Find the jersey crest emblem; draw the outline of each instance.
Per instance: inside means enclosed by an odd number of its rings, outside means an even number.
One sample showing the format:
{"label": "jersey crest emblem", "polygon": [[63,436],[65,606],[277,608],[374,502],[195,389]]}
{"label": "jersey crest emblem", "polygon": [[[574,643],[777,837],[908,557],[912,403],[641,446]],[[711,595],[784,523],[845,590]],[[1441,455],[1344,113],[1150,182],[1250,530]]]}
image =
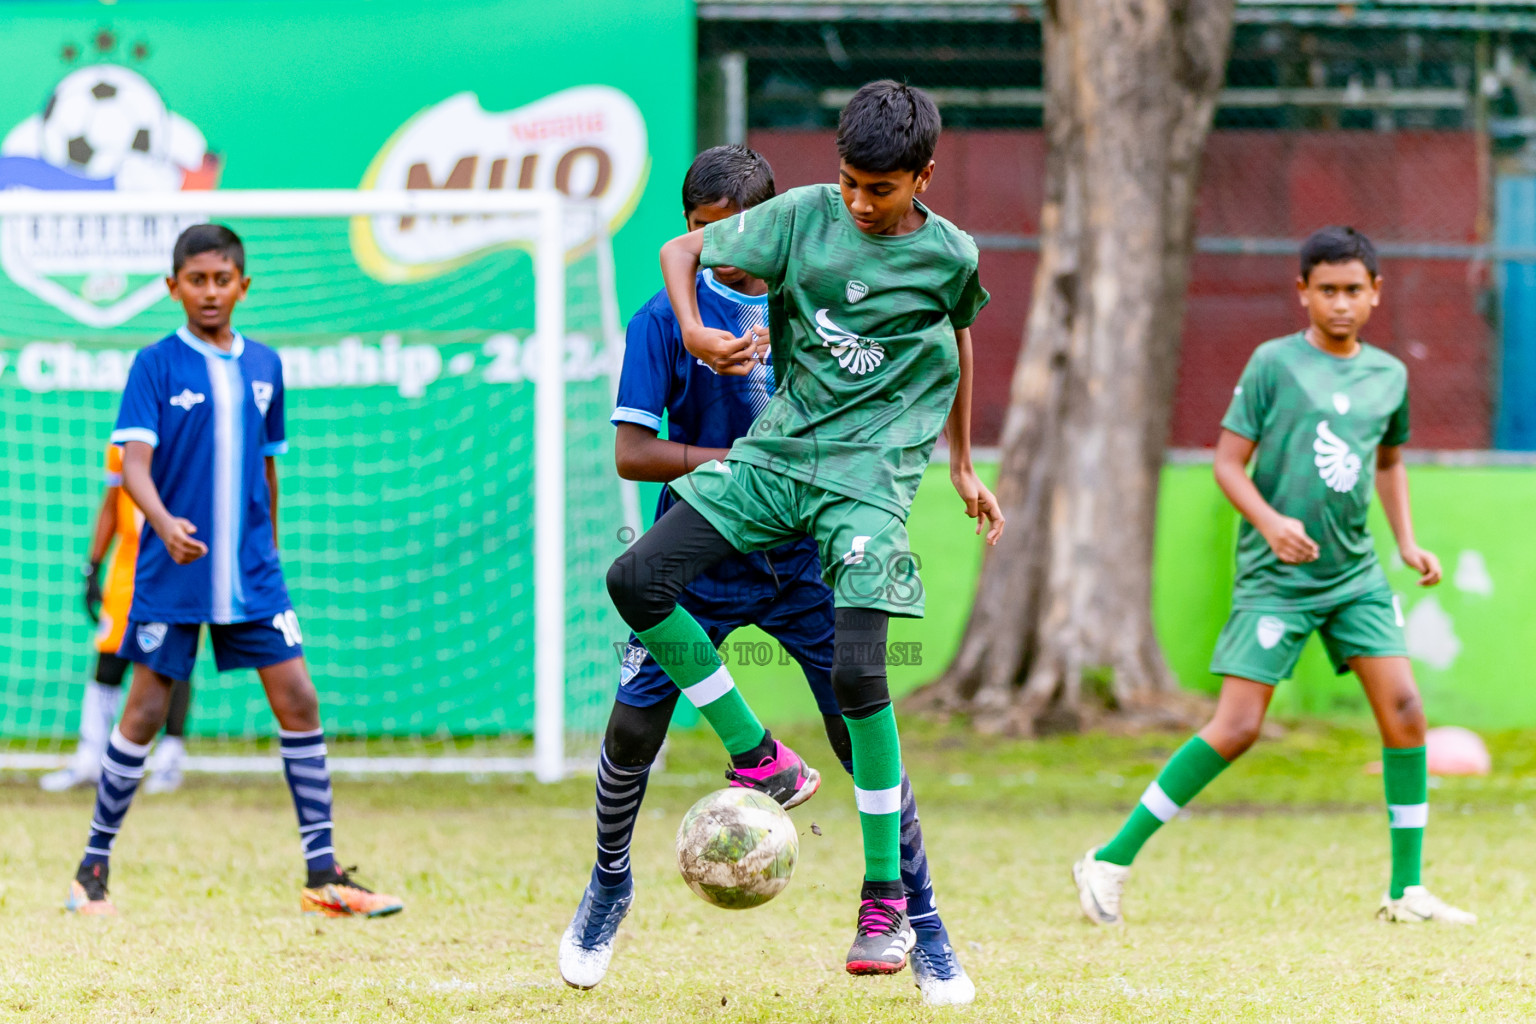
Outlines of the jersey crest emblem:
{"label": "jersey crest emblem", "polygon": [[848,302],[853,305],[869,294],[869,287],[860,280],[854,279],[847,282],[845,294]]}
{"label": "jersey crest emblem", "polygon": [[861,376],[879,367],[884,359],[884,348],[875,340],[860,337],[839,327],[829,319],[827,309],[819,309],[815,315],[816,330],[824,339],[823,343],[842,367],[857,376]]}
{"label": "jersey crest emblem", "polygon": [[1342,416],[1347,414],[1352,406],[1349,397],[1343,393],[1335,393],[1332,397],[1332,403],[1338,414]]}
{"label": "jersey crest emblem", "polygon": [[621,666],[620,679],[620,686],[626,685],[633,680],[649,655],[648,651],[642,644],[634,643],[626,646]]}
{"label": "jersey crest emblem", "polygon": [[170,398],[169,403],[173,406],[189,411],[196,405],[205,402],[205,395],[201,393],[196,393],[184,388],[181,393]]}
{"label": "jersey crest emblem", "polygon": [[1335,492],[1344,493],[1353,491],[1360,477],[1362,462],[1360,456],[1351,451],[1348,444],[1331,431],[1327,421],[1319,421],[1317,429],[1318,438],[1314,441],[1315,462],[1322,480]]}
{"label": "jersey crest emblem", "polygon": [[136,634],[138,645],[143,652],[151,653],[160,648],[168,632],[168,625],[164,623],[148,623],[138,627]]}
{"label": "jersey crest emblem", "polygon": [[256,405],[262,416],[266,416],[274,390],[272,383],[263,381],[252,381],[251,385],[253,397]]}
{"label": "jersey crest emblem", "polygon": [[1266,615],[1259,620],[1256,626],[1256,633],[1259,644],[1265,650],[1273,649],[1283,637],[1286,631],[1286,623],[1281,619],[1272,615]]}

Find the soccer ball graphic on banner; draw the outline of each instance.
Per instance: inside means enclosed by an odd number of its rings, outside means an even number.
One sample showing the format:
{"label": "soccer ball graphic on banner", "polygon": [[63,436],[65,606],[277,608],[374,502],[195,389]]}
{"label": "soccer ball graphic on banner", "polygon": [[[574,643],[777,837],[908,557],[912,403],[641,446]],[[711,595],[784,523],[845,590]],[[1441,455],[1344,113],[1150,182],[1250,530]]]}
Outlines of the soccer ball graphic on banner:
{"label": "soccer ball graphic on banner", "polygon": [[171,146],[171,118],[160,95],[140,74],[118,65],[102,64],[76,70],[58,83],[45,108],[41,129],[41,156],[49,163],[92,179],[151,175],[167,165]]}
{"label": "soccer ball graphic on banner", "polygon": [[689,888],[709,904],[726,909],[747,909],[766,903],[788,886],[798,857],[798,837],[790,817],[772,798],[745,788],[726,788],[710,794],[695,803],[684,816],[677,834],[676,847],[679,869]]}

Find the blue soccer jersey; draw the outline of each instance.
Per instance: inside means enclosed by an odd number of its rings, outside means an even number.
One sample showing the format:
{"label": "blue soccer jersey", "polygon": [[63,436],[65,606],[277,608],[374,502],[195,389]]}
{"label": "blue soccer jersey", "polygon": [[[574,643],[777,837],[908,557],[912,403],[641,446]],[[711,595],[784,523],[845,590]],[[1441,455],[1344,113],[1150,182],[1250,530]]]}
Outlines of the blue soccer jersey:
{"label": "blue soccer jersey", "polygon": [[138,440],[155,447],[150,474],[168,512],[195,524],[195,538],[208,545],[208,554],[188,565],[177,565],[153,530],[144,531],[136,568],[136,586],[129,618],[138,622],[229,624],[257,620],[288,610],[290,606],[274,541],[264,457],[286,451],[283,374],[280,360],[274,350],[236,334],[229,353],[203,342],[184,328],[140,352],[132,365],[112,439],[116,445]]}
{"label": "blue soccer jersey", "polygon": [[[628,323],[625,354],[612,423],[634,423],[661,433],[665,413],[668,440],[686,445],[729,449],[737,438],[744,436],[773,393],[774,381],[771,361],[766,361],[744,376],[719,375],[685,349],[675,316],[664,289],[647,302]],[[696,285],[701,321],[706,326],[744,335],[752,327],[768,327],[767,295],[749,297],[719,283],[708,268],[699,272]],[[663,488],[657,510],[658,519],[676,500],[669,488]]]}

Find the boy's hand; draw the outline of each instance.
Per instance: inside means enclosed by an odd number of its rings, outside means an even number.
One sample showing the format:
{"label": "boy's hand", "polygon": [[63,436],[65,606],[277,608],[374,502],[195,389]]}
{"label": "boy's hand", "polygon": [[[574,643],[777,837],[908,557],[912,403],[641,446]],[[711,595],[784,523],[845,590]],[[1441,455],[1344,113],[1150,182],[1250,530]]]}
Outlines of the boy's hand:
{"label": "boy's hand", "polygon": [[726,331],[698,325],[682,330],[682,339],[687,350],[701,360],[715,372],[722,375],[746,375],[765,358],[769,345],[769,331],[762,327],[755,327],[745,335],[738,337]]}
{"label": "boy's hand", "polygon": [[1300,520],[1284,516],[1278,516],[1262,534],[1279,559],[1285,564],[1302,564],[1316,560],[1321,552],[1317,543],[1307,535],[1304,525]]}
{"label": "boy's hand", "polygon": [[103,595],[100,579],[101,561],[91,561],[84,570],[85,582],[85,593],[84,598],[86,609],[93,624],[99,621]]}
{"label": "boy's hand", "polygon": [[1420,574],[1418,585],[1428,587],[1438,584],[1442,578],[1442,571],[1440,563],[1436,555],[1415,545],[1400,547],[1400,556],[1405,564]]}
{"label": "boy's hand", "polygon": [[965,504],[965,511],[968,516],[977,520],[976,534],[980,536],[986,524],[986,541],[988,545],[995,545],[1005,529],[1005,519],[994,495],[979,479],[971,466],[951,466],[951,481]]}
{"label": "boy's hand", "polygon": [[207,545],[193,538],[196,528],[194,524],[184,518],[170,517],[166,522],[155,526],[157,534],[165,545],[169,554],[178,565],[190,564],[208,553]]}

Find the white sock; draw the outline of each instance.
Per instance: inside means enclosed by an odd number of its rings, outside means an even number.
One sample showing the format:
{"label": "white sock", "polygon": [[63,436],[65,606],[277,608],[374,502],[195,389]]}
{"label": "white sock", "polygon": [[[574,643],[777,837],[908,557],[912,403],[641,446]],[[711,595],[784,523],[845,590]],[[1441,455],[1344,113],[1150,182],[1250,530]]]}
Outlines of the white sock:
{"label": "white sock", "polygon": [[184,743],[182,737],[163,735],[156,746],[151,771],[161,771],[178,766],[181,762],[185,753]]}
{"label": "white sock", "polygon": [[92,681],[88,682],[82,704],[79,738],[75,764],[82,774],[93,776],[99,774],[99,766],[115,721],[121,696],[121,687],[108,685]]}

